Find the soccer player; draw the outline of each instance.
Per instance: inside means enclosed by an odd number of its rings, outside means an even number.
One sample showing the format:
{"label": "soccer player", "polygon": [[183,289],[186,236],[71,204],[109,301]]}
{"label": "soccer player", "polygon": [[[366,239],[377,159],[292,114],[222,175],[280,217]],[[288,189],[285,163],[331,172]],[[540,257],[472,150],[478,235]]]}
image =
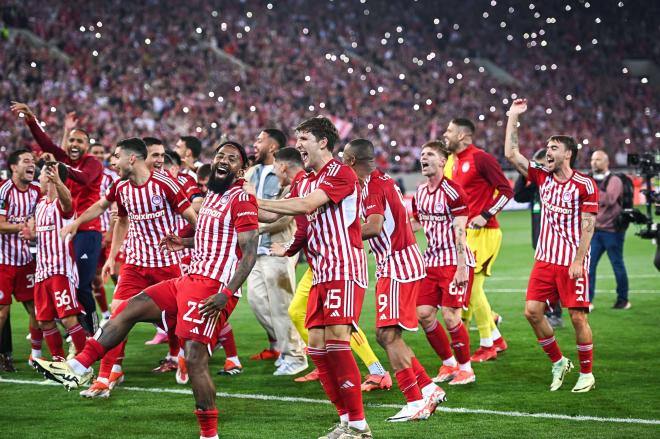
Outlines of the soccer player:
{"label": "soccer player", "polygon": [[[108,308],[108,303],[105,290],[104,282],[101,271],[110,250],[110,246],[112,237],[112,226],[115,224],[111,222],[110,212],[107,210],[100,216],[102,237],[102,245],[93,286],[94,296],[102,314],[103,320],[110,319],[110,312]],[[103,177],[100,188],[100,195],[103,196],[106,192],[119,178],[116,172],[105,166],[103,168]],[[106,149],[104,145],[97,143],[90,146],[90,154],[96,158],[103,165],[106,159]],[[116,277],[113,280],[116,286]]]}
{"label": "soccer player", "polygon": [[[33,136],[43,151],[54,155],[56,160],[65,164],[68,169],[68,178],[66,184],[72,194],[76,215],[80,216],[85,210],[99,200],[100,187],[103,176],[103,167],[94,157],[87,153],[89,146],[89,135],[77,125],[77,120],[74,113],[67,114],[64,123],[64,138],[61,147],[56,145],[44,131],[30,108],[25,104],[13,102],[10,110],[19,117],[23,116]],[[81,224],[78,232],[73,241],[79,275],[78,298],[85,311],[85,317],[82,322],[83,326],[88,333],[93,333],[98,325],[95,302],[92,289],[92,283],[94,279],[101,249],[101,226],[99,218],[93,218],[88,222]]]}
{"label": "soccer player", "polygon": [[12,177],[0,185],[0,335],[8,316],[13,294],[17,301],[22,303],[29,315],[29,327],[32,349],[28,362],[32,366],[32,360],[41,357],[42,332],[35,317],[34,300],[34,279],[35,263],[27,246],[36,206],[40,193],[39,186],[33,182],[36,168],[33,153],[26,149],[19,149],[12,152],[6,160]]}
{"label": "soccer player", "polygon": [[540,345],[552,362],[552,382],[549,390],[556,391],[562,386],[565,376],[573,367],[572,361],[563,356],[555,338],[553,329],[544,317],[545,303],[554,303],[558,298],[563,307],[567,308],[576,334],[577,348],[580,365],[580,375],[572,392],[587,392],[595,387],[595,379],[592,373],[592,359],[593,355],[592,332],[587,319],[589,307],[589,246],[595,229],[596,215],[598,208],[598,187],[593,179],[573,169],[578,150],[577,144],[572,137],[561,135],[551,136],[547,141],[545,166],[527,160],[519,151],[518,130],[518,116],[527,110],[527,100],[517,98],[510,107],[506,130],[505,155],[518,171],[538,187],[542,204],[541,231],[535,254],[535,262],[530,276],[526,297],[525,316],[532,326]]}
{"label": "soccer player", "polygon": [[76,352],[82,352],[86,339],[85,333],[79,321],[82,309],[77,299],[76,288],[78,281],[78,274],[73,253],[73,243],[60,237],[59,230],[66,224],[71,222],[74,214],[73,203],[71,193],[64,183],[67,177],[67,169],[65,165],[52,161],[52,157],[48,157],[39,178],[43,196],[36,206],[35,223],[37,246],[34,293],[36,316],[53,359],[64,360],[63,340],[54,320],[59,318],[72,339]]}
{"label": "soccer player", "polygon": [[[196,224],[196,214],[176,182],[164,173],[150,170],[146,165],[147,147],[141,139],[132,138],[120,141],[115,149],[114,154],[121,180],[108,191],[101,200],[93,205],[70,225],[63,228],[62,235],[75,234],[78,226],[91,218],[98,217],[113,203],[117,203],[118,217],[113,234],[111,250],[103,269],[103,275],[114,274],[115,258],[126,237],[125,248],[126,262],[122,265],[112,302],[113,318],[120,312],[122,302],[131,298],[149,286],[164,280],[181,276],[177,254],[163,253],[159,247],[160,241],[178,230],[177,214],[181,214],[192,226]],[[87,397],[109,397],[111,388],[124,376],[116,360],[123,357],[125,342],[106,355],[101,363],[98,380],[80,395]],[[177,346],[174,355],[178,355],[179,347],[178,339],[171,342]]]}
{"label": "soccer player", "polygon": [[202,145],[200,140],[194,136],[181,136],[175,145],[175,150],[179,155],[182,161],[182,166],[181,173],[189,175],[197,181],[196,171],[202,164],[198,159],[202,151]]}
{"label": "soccer player", "polygon": [[[243,178],[247,156],[242,146],[233,142],[226,142],[218,146],[209,183],[209,192],[200,211],[198,225],[194,238],[194,254],[189,273],[181,278],[164,281],[147,289],[123,305],[123,311],[113,318],[88,341],[83,352],[68,362],[41,362],[39,368],[49,378],[72,388],[76,387],[90,380],[92,372],[90,366],[108,350],[120,343],[135,324],[142,321],[160,322],[163,312],[170,323],[176,324],[176,334],[185,341],[186,362],[189,371],[200,429],[200,437],[204,439],[217,439],[217,423],[218,411],[215,405],[215,387],[208,369],[208,361],[214,347],[220,329],[232,313],[241,295],[240,288],[255,263],[258,238],[257,206],[254,197],[248,195],[242,190]],[[184,244],[190,245],[190,241],[171,234],[162,244],[170,250],[180,250]]]}
{"label": "soccer player", "polygon": [[197,173],[197,185],[204,196],[208,192],[208,186],[207,188],[209,177],[210,177],[211,167],[209,164],[204,164],[198,168]]}
{"label": "soccer player", "polygon": [[296,128],[296,146],[313,171],[292,190],[291,198],[276,200],[259,200],[259,207],[271,212],[286,215],[306,215],[310,224],[307,228],[307,254],[310,260],[314,277],[307,309],[306,326],[309,330],[309,353],[318,370],[321,383],[330,400],[336,407],[341,421],[328,437],[357,438],[371,438],[371,433],[365,418],[360,387],[360,372],[350,349],[351,330],[357,327],[367,282],[366,259],[362,242],[359,216],[360,200],[360,189],[356,174],[348,167],[332,158],[332,150],[339,137],[336,127],[325,116],[307,119]]}
{"label": "soccer player", "polygon": [[[422,282],[417,300],[417,315],[429,342],[443,363],[434,381],[441,382],[449,381],[449,385],[461,385],[474,382],[476,378],[471,366],[469,334],[461,319],[461,311],[468,306],[475,262],[474,257],[466,241],[466,226],[469,213],[465,194],[458,184],[442,176],[449,153],[441,141],[432,141],[423,145],[420,159],[423,175],[427,178],[427,182],[419,186],[412,202],[413,215],[418,228],[420,224],[424,229],[428,244],[424,257],[427,269],[427,275]],[[452,340],[451,347],[447,335],[437,319],[437,314],[439,307]]]}
{"label": "soccer player", "polygon": [[395,373],[398,385],[408,403],[396,414],[386,419],[391,422],[401,422],[427,419],[435,410],[438,404],[445,400],[445,392],[432,381],[402,337],[402,330],[417,331],[416,305],[422,279],[425,275],[424,260],[414,237],[401,191],[393,179],[376,168],[373,143],[365,139],[356,139],[348,143],[343,152],[343,162],[352,168],[359,180],[362,190],[361,215],[365,222],[362,227],[362,238],[368,241],[377,263],[376,279],[376,334],[378,342],[385,350]]}
{"label": "soccer player", "polygon": [[476,147],[473,143],[475,127],[472,121],[457,117],[450,122],[444,134],[444,138],[447,149],[454,154],[451,179],[461,187],[465,193],[465,200],[468,204],[469,212],[467,235],[467,244],[472,251],[476,260],[474,275],[466,321],[469,322],[473,313],[479,330],[480,338],[480,346],[471,358],[472,362],[482,362],[495,359],[498,353],[508,348],[496,325],[484,289],[485,278],[492,274],[492,267],[501,247],[502,234],[495,216],[513,196],[513,192],[496,159],[490,154]]}

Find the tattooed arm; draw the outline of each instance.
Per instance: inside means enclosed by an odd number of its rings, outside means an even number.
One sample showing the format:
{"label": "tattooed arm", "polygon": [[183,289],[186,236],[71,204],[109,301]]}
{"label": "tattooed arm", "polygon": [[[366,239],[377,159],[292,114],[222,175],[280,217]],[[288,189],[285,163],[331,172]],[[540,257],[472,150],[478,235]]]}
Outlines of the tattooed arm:
{"label": "tattooed arm", "polygon": [[596,216],[594,213],[589,213],[585,212],[581,214],[581,234],[578,247],[575,258],[572,262],[569,268],[569,277],[572,279],[583,277],[583,262],[589,249],[590,243],[595,230]]}
{"label": "tattooed arm", "polygon": [[454,277],[453,282],[456,287],[460,288],[467,284],[468,280],[467,261],[466,225],[468,218],[467,216],[456,216],[453,222],[453,226],[456,246],[457,264],[457,268]]}
{"label": "tattooed arm", "polygon": [[518,126],[518,116],[527,110],[527,101],[524,99],[516,99],[513,103],[509,111],[505,137],[505,156],[507,159],[521,175],[527,177],[527,173],[529,162],[519,151]]}

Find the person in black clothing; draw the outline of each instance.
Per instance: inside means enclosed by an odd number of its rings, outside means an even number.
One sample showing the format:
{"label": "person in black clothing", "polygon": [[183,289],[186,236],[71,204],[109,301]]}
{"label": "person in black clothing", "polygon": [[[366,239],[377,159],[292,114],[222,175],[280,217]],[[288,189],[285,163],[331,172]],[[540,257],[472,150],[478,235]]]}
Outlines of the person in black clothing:
{"label": "person in black clothing", "polygon": [[[540,233],[541,203],[537,185],[528,182],[524,176],[520,175],[516,181],[514,187],[514,200],[520,203],[530,202],[532,239],[532,246],[535,250]],[[562,309],[559,303],[555,303],[546,313],[546,317],[553,328],[563,327]],[[534,154],[532,159],[538,163],[543,163],[545,159],[545,149],[540,149]]]}

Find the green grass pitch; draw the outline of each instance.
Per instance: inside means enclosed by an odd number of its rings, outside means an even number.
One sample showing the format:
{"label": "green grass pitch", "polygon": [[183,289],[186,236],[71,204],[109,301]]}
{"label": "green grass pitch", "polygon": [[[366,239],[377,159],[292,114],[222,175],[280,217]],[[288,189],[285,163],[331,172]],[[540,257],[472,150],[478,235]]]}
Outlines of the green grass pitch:
{"label": "green grass pitch", "polygon": [[[651,263],[656,247],[628,232],[625,249],[625,259],[630,279],[632,309],[625,311],[612,310],[615,282],[607,259],[600,263],[595,312],[589,317],[594,333],[594,371],[598,387],[588,394],[572,394],[570,390],[577,378],[576,370],[568,375],[564,388],[552,394],[547,390],[551,379],[549,361],[538,345],[523,315],[524,291],[533,260],[530,238],[528,212],[506,212],[500,215],[504,238],[502,249],[486,288],[492,307],[505,318],[501,328],[510,348],[495,361],[476,365],[477,383],[457,388],[446,386],[448,401],[430,420],[418,423],[388,424],[383,419],[397,411],[392,405],[402,405],[404,400],[398,389],[364,394],[367,418],[375,438],[506,437],[592,438],[611,437],[660,437],[660,333],[657,322],[660,308],[660,277]],[[2,375],[0,382],[0,436],[7,438],[76,438],[109,437],[133,438],[198,437],[198,426],[193,414],[194,404],[188,387],[175,384],[173,374],[156,375],[149,372],[166,353],[166,345],[145,346],[143,342],[153,335],[153,326],[141,323],[131,333],[124,364],[127,381],[106,400],[87,400],[60,387],[39,384],[44,379],[25,365],[29,349],[26,315],[21,307],[13,306],[14,357],[20,372]],[[224,438],[317,438],[337,420],[331,405],[309,401],[258,399],[258,395],[326,400],[319,383],[293,383],[291,377],[273,377],[273,363],[250,361],[247,357],[267,346],[265,334],[253,316],[244,297],[231,319],[244,368],[243,375],[231,377],[214,376],[218,392],[247,397],[223,396],[218,398],[220,436]],[[384,352],[374,341],[373,262],[371,258],[371,286],[365,301],[361,322],[374,350],[385,366],[389,368]],[[431,375],[435,375],[439,363],[421,332],[406,335],[406,339]],[[557,338],[565,355],[576,361],[574,334],[567,320],[567,326],[557,331]],[[224,353],[219,349],[210,362],[214,374],[224,361]],[[552,414],[572,417],[568,419],[528,416],[528,414]],[[479,335],[471,330],[473,350]],[[592,418],[580,421],[579,416]]]}

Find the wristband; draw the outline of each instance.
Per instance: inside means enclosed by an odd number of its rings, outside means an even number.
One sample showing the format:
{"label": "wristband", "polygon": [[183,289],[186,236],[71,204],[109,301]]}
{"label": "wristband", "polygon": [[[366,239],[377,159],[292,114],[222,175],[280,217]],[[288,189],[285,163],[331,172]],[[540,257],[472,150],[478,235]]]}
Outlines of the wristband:
{"label": "wristband", "polygon": [[229,289],[230,288],[224,287],[220,292],[229,298],[233,297],[234,293],[234,292]]}
{"label": "wristband", "polygon": [[483,219],[489,220],[493,215],[488,212],[488,211],[485,210],[479,214],[483,217],[485,218]]}

